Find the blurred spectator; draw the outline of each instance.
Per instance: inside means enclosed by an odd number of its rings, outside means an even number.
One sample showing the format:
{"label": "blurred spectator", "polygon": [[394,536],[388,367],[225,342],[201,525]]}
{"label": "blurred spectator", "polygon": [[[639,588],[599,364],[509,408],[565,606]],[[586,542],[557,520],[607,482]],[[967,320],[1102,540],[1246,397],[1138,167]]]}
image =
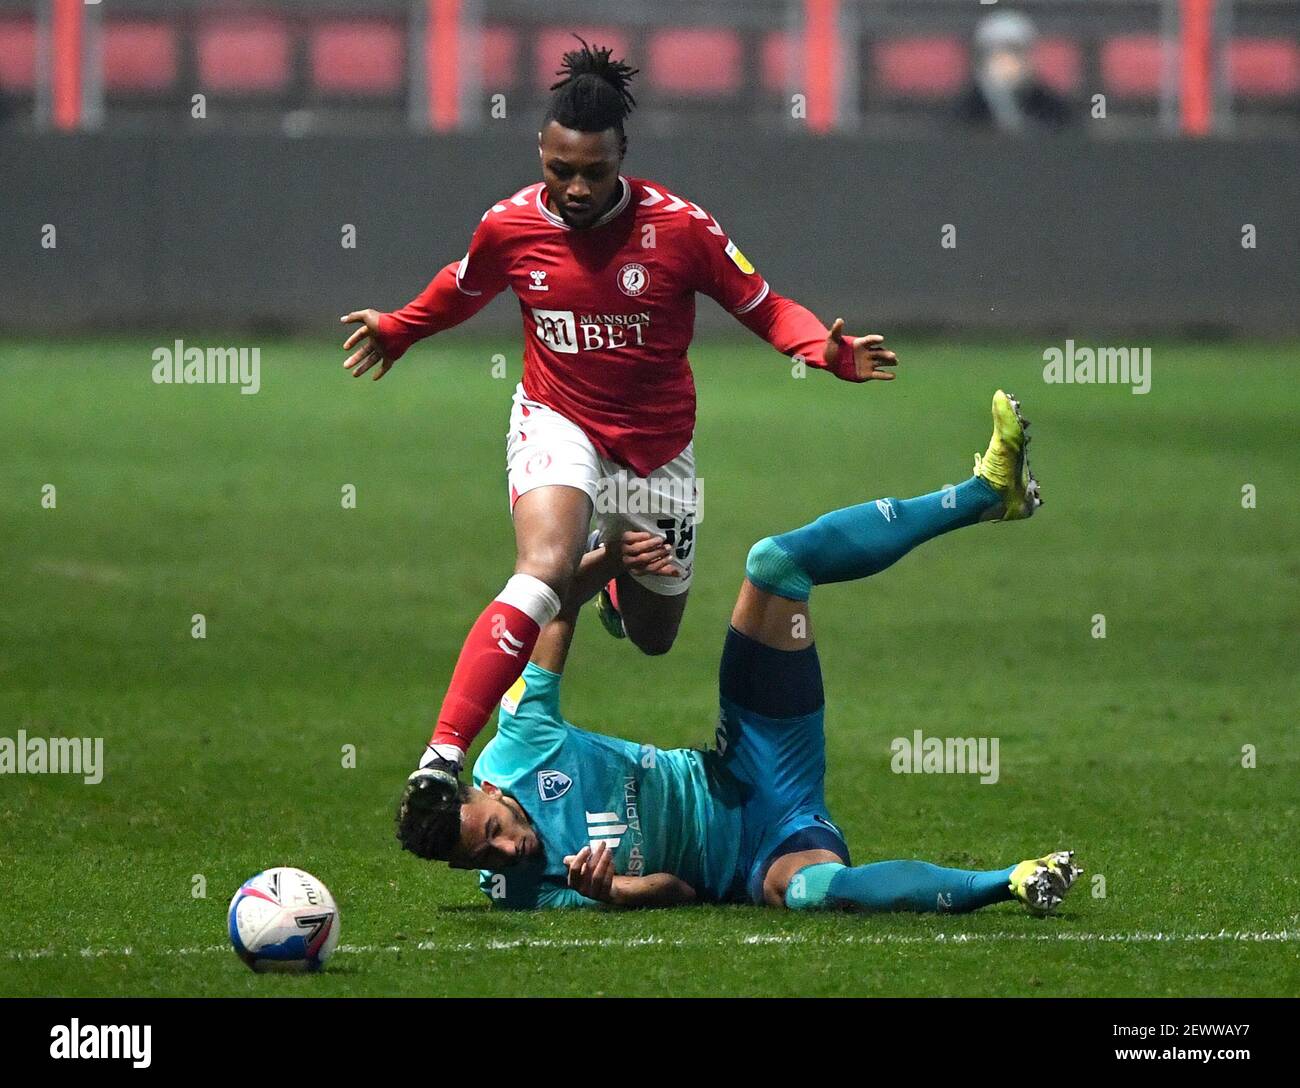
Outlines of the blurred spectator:
{"label": "blurred spectator", "polygon": [[975,32],[972,82],[957,103],[957,116],[970,125],[1011,133],[1060,130],[1072,122],[1071,110],[1067,102],[1035,77],[1031,55],[1037,32],[1029,18],[1020,12],[1003,11],[992,14],[981,20]]}

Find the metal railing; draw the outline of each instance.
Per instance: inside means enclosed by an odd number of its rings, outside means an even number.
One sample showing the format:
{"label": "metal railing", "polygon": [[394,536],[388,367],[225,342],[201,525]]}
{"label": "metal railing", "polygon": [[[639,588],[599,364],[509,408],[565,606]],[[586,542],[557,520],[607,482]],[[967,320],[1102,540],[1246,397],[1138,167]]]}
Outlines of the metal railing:
{"label": "metal railing", "polygon": [[[567,28],[612,28],[626,46],[632,63],[642,67],[659,31],[689,28],[723,31],[739,44],[739,75],[721,92],[698,95],[664,86],[644,72],[638,79],[639,121],[653,131],[669,133],[701,122],[825,131],[933,130],[950,116],[944,95],[896,92],[879,78],[879,49],[899,40],[931,39],[968,44],[981,18],[1009,6],[969,0],[745,0],[547,0],[458,0],[132,0],[98,4],[77,0],[0,0],[0,29],[26,18],[35,29],[34,78],[1,86],[19,123],[58,128],[278,129],[293,134],[324,130],[469,130],[499,121],[522,126],[534,124],[547,99],[543,71],[559,62],[536,55],[542,33]],[[1161,43],[1158,86],[1153,91],[1110,104],[1133,129],[1230,133],[1239,119],[1300,135],[1300,89],[1255,101],[1234,101],[1227,64],[1230,38],[1262,38],[1294,44],[1300,28],[1300,0],[1021,0],[1013,6],[1033,18],[1041,38],[1068,43],[1080,72],[1072,92],[1081,100],[1107,91],[1103,61],[1109,43],[1128,36]],[[400,72],[386,91],[353,95],[321,89],[310,53],[311,34],[324,20],[386,20],[401,30]],[[269,90],[214,89],[204,85],[199,40],[213,20],[272,16],[286,29],[288,57],[285,79]],[[162,23],[175,32],[175,77],[164,87],[116,89],[105,78],[105,41],[113,26],[131,22]],[[1189,12],[1199,7],[1212,13],[1203,84],[1181,48]],[[507,89],[495,86],[484,43],[510,37],[516,70]],[[774,44],[785,50],[784,77],[774,83],[768,63]],[[1203,121],[1189,122],[1189,96],[1207,95]],[[220,103],[195,124],[192,99],[197,95]],[[22,70],[22,59],[0,56],[0,73]],[[495,94],[510,100],[503,117],[493,110]],[[4,40],[6,49],[21,49],[20,35]],[[818,83],[823,63],[833,75]]]}

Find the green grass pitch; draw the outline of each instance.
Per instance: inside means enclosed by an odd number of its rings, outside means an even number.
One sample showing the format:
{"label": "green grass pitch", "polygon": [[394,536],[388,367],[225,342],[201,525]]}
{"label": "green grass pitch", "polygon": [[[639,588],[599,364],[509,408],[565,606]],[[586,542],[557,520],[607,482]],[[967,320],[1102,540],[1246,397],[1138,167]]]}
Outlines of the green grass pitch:
{"label": "green grass pitch", "polygon": [[[0,994],[1070,995],[1293,994],[1300,991],[1300,886],[1293,855],[1300,818],[1300,563],[1298,346],[1154,344],[1152,390],[1043,383],[1043,343],[900,342],[900,380],[857,388],[815,373],[802,380],[758,340],[703,341],[692,353],[701,397],[697,450],[705,490],[695,589],[678,644],[667,658],[645,659],[586,620],[566,680],[565,712],[575,723],[665,747],[709,742],[716,714],[716,657],[749,544],[865,498],[919,493],[963,478],[988,437],[988,396],[1001,384],[1023,398],[1047,505],[1029,524],[980,526],[929,544],[870,582],[818,590],[813,611],[828,687],[829,800],[858,861],[899,857],[986,868],[1072,846],[1088,872],[1056,918],[1033,920],[1012,903],[965,916],[797,916],[740,906],[639,913],[508,914],[490,911],[471,878],[400,853],[391,834],[395,798],[424,741],[464,631],[510,571],[512,543],[504,490],[503,442],[518,334],[420,345],[380,384],[346,378],[332,343],[262,342],[262,390],[152,384],[149,338],[2,343],[4,467],[0,503],[6,565],[0,610],[0,735],[103,737],[107,773],[99,786],[54,775],[0,776]],[[244,877],[270,864],[298,864],[325,880],[342,906],[342,946],[327,971],[310,979],[253,976],[225,946],[225,905]],[[1001,779],[890,773],[890,740],[925,735],[999,737]],[[512,359],[509,382],[491,377],[493,353]],[[206,617],[206,639],[191,638],[193,614]],[[356,509],[342,507],[343,485],[356,485]]]}

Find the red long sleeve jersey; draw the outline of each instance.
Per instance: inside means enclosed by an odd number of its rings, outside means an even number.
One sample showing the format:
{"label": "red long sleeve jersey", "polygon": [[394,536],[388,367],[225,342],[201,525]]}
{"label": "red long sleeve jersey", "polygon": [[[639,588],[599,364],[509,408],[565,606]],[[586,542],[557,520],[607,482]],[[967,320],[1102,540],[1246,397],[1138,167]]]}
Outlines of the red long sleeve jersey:
{"label": "red long sleeve jersey", "polygon": [[[380,346],[395,359],[417,340],[462,323],[508,285],[519,299],[525,338],[523,384],[526,395],[565,416],[583,430],[600,453],[644,475],[673,459],[691,440],[697,411],[694,384],[686,352],[693,335],[696,291],[707,294],[782,353],[801,356],[809,366],[822,367],[827,328],[807,309],[774,293],[712,216],[699,206],[648,180],[620,177],[620,195],[615,205],[590,228],[572,229],[545,203],[543,184],[532,184],[486,211],[463,259],[442,269],[421,295],[404,308],[380,317]],[[852,366],[851,338],[846,338],[834,370]]]}

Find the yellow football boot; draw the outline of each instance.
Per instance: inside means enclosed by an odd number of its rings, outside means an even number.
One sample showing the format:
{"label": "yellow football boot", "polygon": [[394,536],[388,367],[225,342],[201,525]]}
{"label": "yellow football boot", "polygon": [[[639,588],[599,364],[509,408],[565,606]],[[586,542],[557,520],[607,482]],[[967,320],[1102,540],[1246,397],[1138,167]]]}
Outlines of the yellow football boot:
{"label": "yellow football boot", "polygon": [[1049,913],[1058,906],[1083,869],[1073,863],[1073,851],[1058,851],[1040,858],[1023,861],[1012,872],[1009,883],[1009,889],[1028,909],[1030,913],[1041,916]]}
{"label": "yellow football boot", "polygon": [[1017,520],[1030,517],[1042,503],[1038,482],[1029,467],[1026,449],[1030,440],[1027,434],[1028,423],[1021,415],[1018,400],[999,389],[993,397],[992,408],[994,431],[986,452],[975,456],[974,475],[984,479],[1002,498],[1001,506],[990,510],[982,520]]}

